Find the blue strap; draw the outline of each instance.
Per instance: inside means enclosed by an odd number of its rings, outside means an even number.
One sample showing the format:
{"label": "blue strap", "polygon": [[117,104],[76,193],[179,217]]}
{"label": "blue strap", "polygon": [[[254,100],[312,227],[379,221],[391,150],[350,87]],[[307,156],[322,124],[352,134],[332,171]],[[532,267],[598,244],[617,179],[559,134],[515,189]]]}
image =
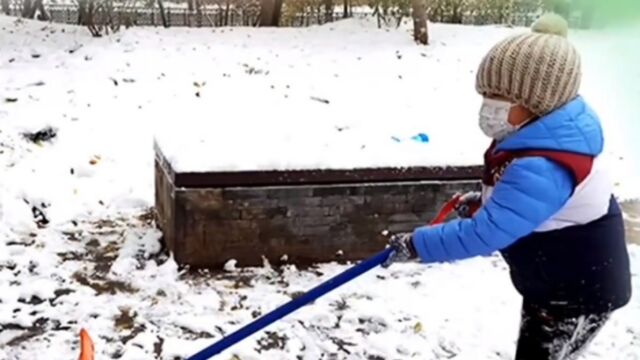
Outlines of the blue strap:
{"label": "blue strap", "polygon": [[203,360],[208,359],[218,354],[232,346],[300,308],[312,302],[333,290],[356,278],[370,270],[380,265],[390,256],[393,249],[389,247],[383,251],[341,273],[310,290],[301,296],[296,298],[246,325],[192,356],[187,360]]}

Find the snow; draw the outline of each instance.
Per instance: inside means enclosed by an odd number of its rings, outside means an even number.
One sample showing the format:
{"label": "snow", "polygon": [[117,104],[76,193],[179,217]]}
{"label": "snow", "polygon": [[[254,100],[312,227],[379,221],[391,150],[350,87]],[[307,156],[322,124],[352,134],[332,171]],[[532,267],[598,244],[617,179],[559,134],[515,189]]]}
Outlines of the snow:
{"label": "snow", "polygon": [[[200,102],[191,102],[193,106],[176,106],[170,117],[181,117],[180,126],[168,126],[157,133],[157,142],[176,170],[184,172],[274,169],[347,168],[381,166],[442,165],[469,165],[478,163],[478,149],[485,147],[487,142],[476,126],[478,97],[470,81],[479,62],[474,55],[485,51],[490,42],[512,31],[502,28],[487,28],[488,40],[481,34],[466,36],[464,27],[434,26],[432,32],[437,41],[429,48],[416,47],[405,32],[378,30],[370,24],[354,29],[353,22],[325,27],[277,30],[277,37],[270,31],[248,34],[238,30],[220,35],[223,41],[211,45],[211,53],[224,53],[225,57],[203,59],[220,72],[201,76]],[[409,139],[420,133],[426,133],[431,140],[427,144]],[[247,75],[245,63],[263,73]],[[460,132],[460,126],[466,126],[470,131]]]}
{"label": "snow", "polygon": [[[321,28],[278,30],[277,38],[269,31],[246,35],[242,31],[220,34],[222,41],[211,45],[209,52],[226,55],[204,60],[221,73],[201,76],[202,88],[194,89],[204,102],[188,102],[194,106],[176,106],[170,116],[183,118],[181,122],[172,124],[156,134],[160,146],[176,170],[185,172],[328,168],[342,169],[387,166],[446,165],[477,165],[488,142],[477,127],[478,96],[473,88],[478,61],[495,42],[507,35],[525,30],[491,26],[469,31],[470,27],[435,24],[431,29],[433,44],[429,48],[416,47],[405,32],[380,30],[369,27],[355,31],[346,24],[331,25],[334,31]],[[601,70],[600,57],[585,58],[584,94],[602,114],[610,132],[616,131],[618,115],[606,99],[607,87],[602,87]],[[578,33],[574,42],[587,54],[601,54],[603,45],[591,42],[592,36]],[[428,134],[430,141],[426,144],[410,139],[420,133]],[[610,149],[613,156],[627,151],[620,145]],[[254,68],[263,73],[246,74],[247,69]],[[354,32],[345,38],[344,31]],[[326,99],[328,104],[313,99]],[[252,99],[248,107],[245,99]]]}
{"label": "snow", "polygon": [[[302,271],[292,266],[239,269],[230,260],[226,272],[193,274],[180,269],[163,251],[149,212],[153,201],[153,141],[155,136],[179,170],[332,167],[383,165],[475,164],[486,142],[475,125],[478,99],[472,87],[473,71],[482,52],[496,40],[519,29],[432,25],[433,46],[422,48],[410,43],[406,28],[378,30],[366,21],[349,21],[307,29],[135,29],[98,39],[90,38],[86,29],[0,17],[0,210],[0,359],[77,358],[78,331],[86,326],[96,343],[97,359],[170,359],[187,356],[306,290],[346,269],[346,265],[324,264]],[[496,256],[437,266],[406,264],[375,270],[234,347],[219,358],[260,359],[348,359],[405,358],[508,359],[513,356],[521,301],[510,284],[505,263]],[[606,74],[620,67],[607,65],[610,35],[575,34],[575,40],[586,53],[584,92],[602,117],[608,136],[607,153],[613,157],[612,172],[622,198],[638,197],[635,166],[626,145],[631,142],[632,115],[624,94],[634,94],[635,87],[621,92]],[[630,246],[635,294],[630,304],[616,313],[584,358],[638,360],[640,304],[640,246]],[[54,139],[33,143],[22,136],[50,126],[58,132]],[[429,135],[429,143],[412,142],[410,138],[420,132]],[[395,143],[391,136],[410,140]],[[329,99],[329,105],[310,98]],[[625,79],[638,75],[630,70]]]}
{"label": "snow", "polygon": [[236,270],[237,268],[236,269],[237,260],[233,259],[229,259],[224,265],[224,270],[228,272],[232,272]]}

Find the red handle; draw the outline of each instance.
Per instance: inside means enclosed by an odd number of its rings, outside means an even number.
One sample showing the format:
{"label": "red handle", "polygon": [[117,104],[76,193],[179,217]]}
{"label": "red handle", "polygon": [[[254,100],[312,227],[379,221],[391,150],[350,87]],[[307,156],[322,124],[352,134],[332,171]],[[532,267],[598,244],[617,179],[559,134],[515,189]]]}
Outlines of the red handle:
{"label": "red handle", "polygon": [[431,221],[430,225],[435,225],[443,223],[446,219],[455,209],[455,207],[460,203],[461,194],[457,194],[442,206],[435,218]]}

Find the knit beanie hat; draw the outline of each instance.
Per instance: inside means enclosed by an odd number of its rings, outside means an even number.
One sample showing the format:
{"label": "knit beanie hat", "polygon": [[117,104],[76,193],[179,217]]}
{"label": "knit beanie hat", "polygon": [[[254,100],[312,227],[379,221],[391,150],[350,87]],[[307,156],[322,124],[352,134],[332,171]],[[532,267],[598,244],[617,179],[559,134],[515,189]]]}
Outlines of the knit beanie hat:
{"label": "knit beanie hat", "polygon": [[568,23],[558,15],[550,13],[543,16],[532,25],[532,32],[509,37],[496,44],[483,59],[477,72],[476,87],[477,92],[484,96],[501,96],[524,106],[537,115],[542,116],[562,106],[577,96],[581,79],[581,64],[578,52],[567,39]]}

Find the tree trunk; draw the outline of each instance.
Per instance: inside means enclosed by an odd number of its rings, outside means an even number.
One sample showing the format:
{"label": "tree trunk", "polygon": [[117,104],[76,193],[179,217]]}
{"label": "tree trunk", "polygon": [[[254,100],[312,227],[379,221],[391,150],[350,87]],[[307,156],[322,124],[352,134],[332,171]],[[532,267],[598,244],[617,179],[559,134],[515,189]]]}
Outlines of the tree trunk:
{"label": "tree trunk", "polygon": [[411,0],[412,9],[413,27],[413,36],[415,41],[420,44],[424,45],[428,45],[429,41],[426,11],[425,6],[423,0]]}
{"label": "tree trunk", "polygon": [[333,0],[323,0],[325,10],[324,19],[325,23],[328,23],[333,21],[334,6]]}
{"label": "tree trunk", "polygon": [[343,18],[348,18],[349,16],[349,0],[344,0],[343,3]]}
{"label": "tree trunk", "polygon": [[202,20],[203,16],[202,9],[202,5],[200,0],[195,0],[196,19],[198,28],[199,27],[202,27]]}
{"label": "tree trunk", "polygon": [[272,21],[275,4],[275,0],[260,0],[260,10],[258,26],[273,26]]}
{"label": "tree trunk", "polygon": [[22,9],[21,16],[25,18],[29,18],[29,14],[31,14],[33,5],[31,0],[24,0]]}
{"label": "tree trunk", "polygon": [[158,5],[162,23],[163,27],[168,28],[169,26],[167,15],[165,12],[164,3],[163,5],[163,0],[157,0]]}
{"label": "tree trunk", "polygon": [[463,8],[462,10],[463,5],[459,3],[455,3],[451,5],[453,6],[452,10],[452,15],[451,22],[457,24],[462,24],[463,20]]}
{"label": "tree trunk", "polygon": [[259,17],[259,21],[258,25],[263,27],[272,26],[278,26],[280,21],[281,11],[283,0],[261,0],[261,4]]}
{"label": "tree trunk", "polygon": [[87,25],[88,11],[88,0],[79,0],[78,3],[78,25]]}
{"label": "tree trunk", "polygon": [[38,20],[43,21],[49,21],[51,20],[51,16],[46,9],[42,0],[40,0],[38,7],[39,12],[38,19]]}
{"label": "tree trunk", "polygon": [[6,15],[11,15],[10,6],[10,0],[1,0],[1,5],[2,13],[4,13]]}
{"label": "tree trunk", "polygon": [[95,17],[96,13],[96,5],[94,0],[87,0],[84,19],[83,18],[84,24],[89,30],[93,37],[102,37],[101,31],[98,25],[96,25]]}
{"label": "tree trunk", "polygon": [[230,0],[227,0],[225,5],[224,20],[224,26],[229,26],[230,8]]}
{"label": "tree trunk", "polygon": [[376,17],[377,23],[378,28],[381,28],[381,17],[380,13],[379,2],[376,1],[375,6],[374,6],[372,15]]}
{"label": "tree trunk", "polygon": [[282,8],[283,4],[283,0],[275,0],[275,5],[273,18],[272,20],[273,26],[279,26],[281,17]]}
{"label": "tree trunk", "polygon": [[50,17],[44,6],[43,1],[44,0],[35,0],[31,5],[29,12],[26,17],[31,19],[35,18],[36,12],[37,10],[39,13],[38,20],[45,21],[51,20],[50,19]]}

